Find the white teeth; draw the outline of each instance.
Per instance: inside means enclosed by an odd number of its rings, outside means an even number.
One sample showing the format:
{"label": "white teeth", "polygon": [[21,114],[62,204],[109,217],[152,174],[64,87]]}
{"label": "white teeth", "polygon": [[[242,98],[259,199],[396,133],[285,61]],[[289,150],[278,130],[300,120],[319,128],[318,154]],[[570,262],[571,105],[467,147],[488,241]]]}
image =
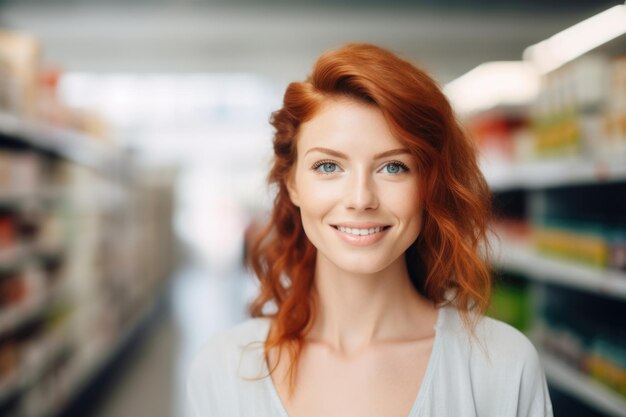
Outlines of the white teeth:
{"label": "white teeth", "polygon": [[361,235],[361,236],[380,232],[384,228],[380,227],[379,227],[367,229],[347,228],[342,226],[337,226],[338,229],[342,232],[357,235]]}

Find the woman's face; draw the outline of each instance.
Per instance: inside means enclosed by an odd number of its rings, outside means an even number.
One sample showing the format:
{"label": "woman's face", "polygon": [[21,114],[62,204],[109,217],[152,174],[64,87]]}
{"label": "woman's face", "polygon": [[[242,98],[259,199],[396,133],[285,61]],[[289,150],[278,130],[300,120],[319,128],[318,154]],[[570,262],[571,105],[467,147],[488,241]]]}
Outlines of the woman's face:
{"label": "woman's face", "polygon": [[369,274],[381,271],[396,262],[404,262],[403,254],[419,235],[422,222],[422,208],[418,193],[418,179],[416,161],[406,148],[393,136],[380,110],[374,106],[347,99],[328,99],[312,119],[301,125],[297,145],[298,159],[288,188],[291,200],[300,209],[303,226],[307,236],[318,251],[318,262],[330,262],[346,272]]}

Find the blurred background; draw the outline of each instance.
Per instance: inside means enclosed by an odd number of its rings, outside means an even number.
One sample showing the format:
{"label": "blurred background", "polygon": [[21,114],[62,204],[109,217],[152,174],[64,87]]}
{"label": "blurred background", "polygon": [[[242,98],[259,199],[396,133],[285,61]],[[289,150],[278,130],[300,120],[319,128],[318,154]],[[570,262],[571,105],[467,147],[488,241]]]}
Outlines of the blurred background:
{"label": "blurred background", "polygon": [[482,167],[494,193],[493,262],[497,283],[490,314],[523,330],[538,347],[548,378],[555,416],[626,416],[626,67],[626,6],[618,1],[588,0],[420,0],[256,1],[250,0],[0,1],[0,416],[61,417],[186,416],[184,381],[191,358],[211,335],[246,319],[246,305],[255,294],[256,284],[243,265],[248,236],[263,223],[271,198],[264,183],[271,155],[270,113],[279,107],[287,82],[304,79],[319,53],[352,41],[376,43],[412,60],[430,73],[444,88],[481,151]]}

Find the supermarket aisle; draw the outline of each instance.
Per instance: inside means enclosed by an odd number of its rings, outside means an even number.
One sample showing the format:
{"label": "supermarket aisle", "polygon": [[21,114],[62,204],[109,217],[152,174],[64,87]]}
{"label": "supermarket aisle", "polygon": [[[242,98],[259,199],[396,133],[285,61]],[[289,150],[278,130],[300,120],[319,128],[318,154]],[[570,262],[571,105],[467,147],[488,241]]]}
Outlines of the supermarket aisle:
{"label": "supermarket aisle", "polygon": [[108,392],[100,400],[101,408],[94,413],[94,417],[148,416],[157,417],[170,417],[177,414],[173,414],[175,405],[173,401],[175,364],[178,346],[178,332],[171,316],[166,316],[162,319],[159,315],[159,323],[148,332],[145,339],[140,341],[140,346],[124,359],[120,369],[110,385],[106,387]]}
{"label": "supermarket aisle", "polygon": [[254,286],[248,274],[238,264],[227,270],[209,271],[199,266],[186,265],[173,278],[169,307],[132,355],[102,402],[102,406],[92,417],[150,416],[155,417],[185,417],[185,380],[189,363],[202,344],[213,334],[245,319],[245,302],[253,294]]}

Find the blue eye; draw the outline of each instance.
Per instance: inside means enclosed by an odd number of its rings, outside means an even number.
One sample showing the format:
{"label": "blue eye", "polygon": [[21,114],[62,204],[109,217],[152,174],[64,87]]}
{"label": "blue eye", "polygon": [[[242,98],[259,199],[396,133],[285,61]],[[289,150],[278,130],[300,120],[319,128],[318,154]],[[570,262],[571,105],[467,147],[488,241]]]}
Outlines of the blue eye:
{"label": "blue eye", "polygon": [[384,168],[388,174],[397,174],[399,173],[408,171],[408,168],[403,164],[395,162],[392,162],[387,164]]}
{"label": "blue eye", "polygon": [[324,162],[317,164],[314,168],[316,171],[324,173],[331,173],[336,172],[337,168],[337,164],[332,162]]}

